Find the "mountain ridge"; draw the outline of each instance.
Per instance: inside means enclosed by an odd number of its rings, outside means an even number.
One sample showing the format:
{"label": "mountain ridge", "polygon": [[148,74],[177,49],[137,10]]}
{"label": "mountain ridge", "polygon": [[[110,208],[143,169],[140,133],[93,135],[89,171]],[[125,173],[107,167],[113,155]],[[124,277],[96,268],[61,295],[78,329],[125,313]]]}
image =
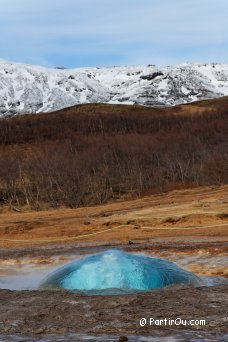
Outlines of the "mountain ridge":
{"label": "mountain ridge", "polygon": [[228,64],[220,64],[214,63],[208,64],[186,63],[175,66],[159,68],[153,65],[130,66],[93,68],[94,67],[72,69],[52,68],[9,62],[0,60],[0,117],[29,113],[50,112],[79,104],[92,103],[131,104],[150,106],[170,106],[194,102],[200,100],[217,98],[228,95]]}

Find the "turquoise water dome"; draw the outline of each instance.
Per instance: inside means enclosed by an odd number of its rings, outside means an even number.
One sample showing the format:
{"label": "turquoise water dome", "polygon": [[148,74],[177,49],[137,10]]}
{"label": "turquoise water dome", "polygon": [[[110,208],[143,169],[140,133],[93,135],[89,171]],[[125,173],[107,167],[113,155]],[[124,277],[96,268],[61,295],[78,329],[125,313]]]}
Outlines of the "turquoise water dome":
{"label": "turquoise water dome", "polygon": [[52,286],[68,290],[79,291],[102,291],[111,289],[129,292],[142,291],[165,287],[174,284],[185,284],[196,283],[198,279],[195,275],[182,269],[175,264],[166,260],[131,254],[116,250],[110,250],[95,255],[89,256],[66,265],[53,273],[44,280],[43,285],[48,286]]}

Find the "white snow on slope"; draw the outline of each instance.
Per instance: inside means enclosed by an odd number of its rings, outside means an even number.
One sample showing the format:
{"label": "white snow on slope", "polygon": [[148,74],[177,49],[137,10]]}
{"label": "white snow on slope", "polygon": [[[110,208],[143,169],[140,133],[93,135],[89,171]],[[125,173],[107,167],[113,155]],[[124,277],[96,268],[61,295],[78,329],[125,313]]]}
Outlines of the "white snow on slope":
{"label": "white snow on slope", "polygon": [[211,98],[215,98],[228,95],[228,64],[194,64],[188,63],[172,67],[158,68],[152,65],[121,67],[93,68],[61,69],[53,69],[36,66],[14,63],[0,60],[0,116],[28,113],[48,112],[83,103],[110,103],[137,104],[151,106],[155,106],[172,105],[191,102],[197,100]]}

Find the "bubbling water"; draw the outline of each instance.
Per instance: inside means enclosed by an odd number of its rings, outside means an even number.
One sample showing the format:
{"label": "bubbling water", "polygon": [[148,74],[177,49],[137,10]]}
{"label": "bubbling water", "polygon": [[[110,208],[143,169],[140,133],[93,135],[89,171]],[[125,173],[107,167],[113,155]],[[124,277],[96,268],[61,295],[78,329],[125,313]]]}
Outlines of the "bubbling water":
{"label": "bubbling water", "polygon": [[139,291],[147,291],[152,289],[161,288],[174,284],[196,284],[200,279],[190,272],[182,269],[175,264],[166,260],[131,254],[116,250],[110,250],[81,259],[64,266],[46,278],[42,284],[44,286],[51,286],[73,291],[103,291],[111,289],[130,292]]}

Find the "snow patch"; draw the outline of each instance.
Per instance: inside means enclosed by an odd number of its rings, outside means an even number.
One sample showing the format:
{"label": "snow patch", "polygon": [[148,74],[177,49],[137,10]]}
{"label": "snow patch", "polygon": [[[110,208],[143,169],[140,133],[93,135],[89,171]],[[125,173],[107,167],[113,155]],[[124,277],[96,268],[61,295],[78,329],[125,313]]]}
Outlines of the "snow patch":
{"label": "snow patch", "polygon": [[0,116],[24,113],[29,113],[48,112],[83,103],[139,104],[149,106],[164,105],[173,105],[228,95],[228,65],[224,64],[199,64],[187,63],[171,67],[158,68],[153,65],[148,65],[99,68],[55,69],[16,63],[11,63],[0,59]]}

